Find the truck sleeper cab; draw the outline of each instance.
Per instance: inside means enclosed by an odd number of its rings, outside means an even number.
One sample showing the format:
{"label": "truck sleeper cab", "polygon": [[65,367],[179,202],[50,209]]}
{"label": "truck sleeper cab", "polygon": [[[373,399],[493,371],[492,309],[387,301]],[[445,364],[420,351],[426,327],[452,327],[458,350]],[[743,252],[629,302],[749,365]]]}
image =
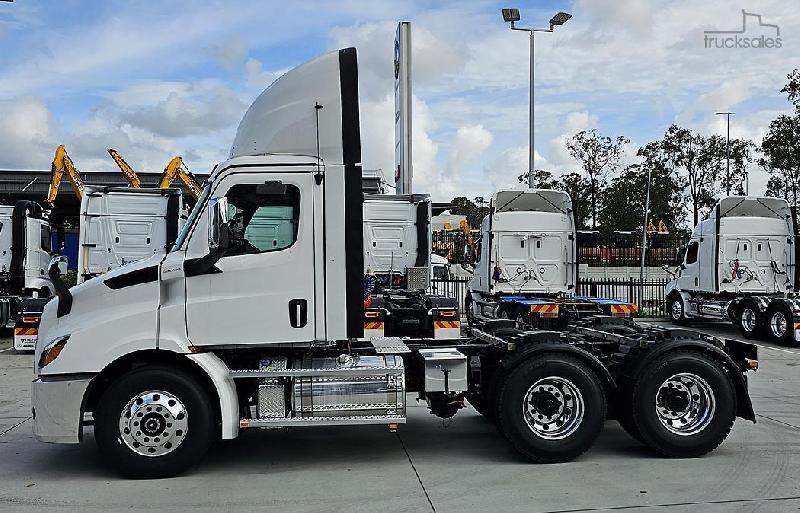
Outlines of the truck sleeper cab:
{"label": "truck sleeper cab", "polygon": [[490,212],[481,223],[481,238],[475,272],[468,286],[466,301],[469,315],[513,320],[524,326],[542,329],[564,329],[571,320],[602,314],[618,317],[630,317],[636,313],[637,306],[620,300],[587,296],[576,296],[576,234],[571,199],[566,192],[548,190],[498,191],[491,199]]}
{"label": "truck sleeper cab", "polygon": [[216,167],[171,251],[117,268],[67,290],[56,280],[57,297],[45,306],[35,357],[36,376],[32,386],[33,432],[40,441],[77,444],[81,439],[85,414],[93,416],[95,440],[107,460],[126,476],[157,477],[177,474],[200,460],[214,439],[234,439],[242,428],[379,424],[394,430],[405,421],[407,393],[415,391],[437,417],[450,418],[469,401],[496,423],[515,448],[534,462],[560,462],[574,459],[592,446],[606,418],[616,418],[636,437],[662,455],[690,457],[708,453],[724,440],[737,416],[755,420],[744,372],[757,364],[755,346],[678,330],[642,326],[612,318],[587,318],[564,332],[522,331],[499,319],[476,324],[469,339],[417,340],[392,337],[363,338],[363,288],[364,256],[356,57],[354,49],[344,49],[318,58],[285,74],[256,99],[239,126],[229,159]]}
{"label": "truck sleeper cab", "polygon": [[694,319],[727,320],[736,325],[744,336],[752,339],[767,338],[779,344],[791,344],[800,339],[800,305],[795,297],[798,289],[796,240],[797,226],[794,214],[785,200],[780,198],[734,196],[722,199],[695,228],[686,249],[683,261],[666,286],[667,312],[674,323],[684,325]]}

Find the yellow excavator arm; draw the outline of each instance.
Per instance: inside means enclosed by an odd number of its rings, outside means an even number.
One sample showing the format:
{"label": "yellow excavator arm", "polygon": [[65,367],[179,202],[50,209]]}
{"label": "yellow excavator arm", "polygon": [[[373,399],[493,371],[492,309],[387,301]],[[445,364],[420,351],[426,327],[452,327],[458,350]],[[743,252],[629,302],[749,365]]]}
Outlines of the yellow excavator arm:
{"label": "yellow excavator arm", "polygon": [[107,151],[118,166],[127,180],[131,188],[141,188],[141,181],[138,175],[116,150],[112,149],[108,149]]}
{"label": "yellow excavator arm", "polygon": [[176,177],[180,179],[194,199],[197,200],[202,192],[202,188],[197,180],[194,176],[183,164],[182,157],[176,156],[167,165],[160,179],[158,187],[163,189],[169,187]]}
{"label": "yellow excavator arm", "polygon": [[48,205],[52,208],[59,191],[59,187],[64,174],[66,173],[74,193],[80,202],[82,198],[85,186],[83,180],[68,154],[64,145],[59,145],[56,151],[51,167],[51,180],[46,201]]}

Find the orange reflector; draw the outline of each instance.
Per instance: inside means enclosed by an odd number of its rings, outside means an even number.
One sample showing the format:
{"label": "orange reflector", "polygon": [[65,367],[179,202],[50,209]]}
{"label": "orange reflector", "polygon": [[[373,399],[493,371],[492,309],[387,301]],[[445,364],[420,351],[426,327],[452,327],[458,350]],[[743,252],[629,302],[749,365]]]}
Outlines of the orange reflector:
{"label": "orange reflector", "polygon": [[747,369],[752,370],[758,370],[759,366],[759,362],[758,360],[750,359],[745,359]]}
{"label": "orange reflector", "polygon": [[460,321],[446,321],[436,320],[438,321],[434,321],[434,328],[460,328]]}
{"label": "orange reflector", "polygon": [[201,353],[205,351],[204,348],[191,345],[193,346],[189,346],[189,351],[192,353]]}
{"label": "orange reflector", "polygon": [[364,329],[384,329],[384,322],[365,322],[364,325]]}
{"label": "orange reflector", "polygon": [[240,420],[240,428],[245,428],[249,427],[249,423],[250,424],[248,420]]}
{"label": "orange reflector", "polygon": [[457,314],[455,310],[440,310],[439,312],[439,316],[442,317],[453,317]]}
{"label": "orange reflector", "polygon": [[396,432],[398,428],[398,424],[396,423],[389,423],[388,426],[390,432],[394,433]]}

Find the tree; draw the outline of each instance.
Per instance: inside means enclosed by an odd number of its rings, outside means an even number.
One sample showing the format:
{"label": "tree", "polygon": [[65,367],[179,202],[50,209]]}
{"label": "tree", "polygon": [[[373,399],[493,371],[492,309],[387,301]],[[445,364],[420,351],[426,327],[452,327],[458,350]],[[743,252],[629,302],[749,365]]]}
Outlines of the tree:
{"label": "tree", "polygon": [[588,225],[588,221],[590,214],[590,204],[586,199],[589,195],[591,188],[589,181],[578,173],[573,172],[563,175],[557,182],[555,188],[566,192],[571,196],[576,227],[578,229],[586,229]]}
{"label": "tree", "polygon": [[615,138],[600,135],[595,128],[588,131],[584,130],[575,134],[572,138],[568,140],[566,145],[570,155],[580,163],[589,180],[590,192],[592,227],[596,230],[597,222],[599,188],[602,187],[606,174],[617,167],[622,153],[622,146],[630,141],[621,135]]}
{"label": "tree", "polygon": [[[715,203],[718,195],[726,190],[726,138],[716,135],[705,137],[690,130],[673,124],[666,131],[660,145],[661,156],[666,166],[676,170],[684,170],[689,198],[692,204],[693,225],[697,224],[702,210],[712,207]],[[744,194],[743,185],[746,167],[752,160],[751,151],[754,146],[751,141],[732,139],[730,145],[731,172],[730,177],[730,188],[734,194]]]}
{"label": "tree", "polygon": [[768,131],[761,144],[761,152],[763,156],[759,160],[759,164],[769,173],[770,177],[767,186],[767,195],[782,197],[796,206],[800,192],[800,113],[793,116],[781,115],[770,123]]}
{"label": "tree", "polygon": [[676,231],[682,223],[684,203],[684,183],[675,173],[664,167],[659,160],[650,161],[646,158],[644,164],[628,166],[620,175],[612,179],[603,191],[602,206],[599,215],[602,227],[619,230],[641,230],[644,219],[644,211],[647,191],[648,165],[650,165],[650,212],[649,219],[655,222],[663,221],[671,232]]}
{"label": "tree", "polygon": [[[551,172],[539,169],[537,169],[532,172],[532,180],[533,188],[544,189],[553,189],[557,188],[557,181]],[[518,176],[518,181],[521,183],[528,184],[528,174],[527,173]]]}
{"label": "tree", "polygon": [[471,200],[465,197],[456,197],[451,202],[450,213],[456,215],[464,215],[467,219],[467,221],[471,227],[475,227],[479,226],[483,218],[489,212],[489,208],[485,206],[478,206]]}
{"label": "tree", "polygon": [[787,94],[788,100],[793,103],[797,111],[800,112],[800,69],[795,69],[787,75],[788,82],[780,91]]}

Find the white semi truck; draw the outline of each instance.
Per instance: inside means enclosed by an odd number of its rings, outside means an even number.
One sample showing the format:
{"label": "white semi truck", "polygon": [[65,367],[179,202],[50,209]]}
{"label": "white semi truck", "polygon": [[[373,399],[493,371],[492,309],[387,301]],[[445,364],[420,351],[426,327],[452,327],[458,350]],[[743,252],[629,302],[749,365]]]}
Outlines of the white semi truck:
{"label": "white semi truck", "polygon": [[363,203],[364,221],[364,244],[365,281],[372,279],[373,286],[365,284],[370,290],[365,291],[364,310],[364,337],[408,337],[416,339],[457,339],[462,335],[458,299],[428,292],[432,270],[431,253],[431,203],[429,195],[413,194],[409,195],[365,195]]}
{"label": "white semi truck", "polygon": [[498,191],[492,196],[489,214],[482,220],[480,241],[474,273],[469,283],[466,298],[468,319],[478,316],[512,320],[523,326],[536,329],[562,329],[574,320],[601,314],[624,318],[634,316],[637,306],[617,299],[576,295],[577,270],[576,234],[571,197],[563,191],[544,189]]}
{"label": "white semi truck", "polygon": [[180,189],[159,189],[119,187],[86,186],[81,202],[78,262],[78,284],[123,265],[164,252],[174,243],[184,220],[183,199]]}
{"label": "white semi truck", "polygon": [[[623,319],[599,317],[581,320],[562,331],[521,331],[505,320],[488,320],[474,326],[468,338],[415,340],[386,337],[364,339],[363,276],[364,272],[363,207],[356,51],[351,48],[329,53],[284,74],[253,102],[240,124],[228,160],[217,165],[171,251],[123,266],[67,290],[59,284],[57,266],[51,266],[58,296],[45,306],[35,358],[35,377],[32,388],[33,432],[40,441],[80,443],[87,419],[92,419],[95,439],[106,459],[127,476],[146,477],[173,475],[199,461],[214,440],[236,438],[242,429],[375,424],[394,430],[406,421],[407,393],[417,393],[440,418],[455,415],[469,395],[520,453],[536,462],[570,461],[591,447],[607,418],[617,418],[636,437],[662,455],[691,458],[711,451],[725,439],[737,416],[755,421],[745,373],[757,364],[755,346],[687,331],[641,326]],[[257,233],[245,234],[259,210],[277,208],[291,212],[280,229],[289,235],[283,242],[262,244]]]}
{"label": "white semi truck", "polygon": [[53,254],[51,228],[46,213],[39,204],[33,201],[23,200],[18,202],[13,206],[0,206],[0,327],[13,323],[15,327],[13,346],[17,351],[30,351],[34,349],[39,318],[39,312],[52,293],[53,284],[48,274],[48,265]]}
{"label": "white semi truck", "polygon": [[792,344],[800,340],[800,301],[798,297],[797,248],[797,228],[794,214],[785,199],[766,197],[734,197],[723,198],[694,229],[684,254],[683,263],[674,271],[666,289],[667,312],[674,323],[681,325],[689,324],[693,320],[727,320],[737,325],[744,336],[751,339],[766,338],[779,344]]}

